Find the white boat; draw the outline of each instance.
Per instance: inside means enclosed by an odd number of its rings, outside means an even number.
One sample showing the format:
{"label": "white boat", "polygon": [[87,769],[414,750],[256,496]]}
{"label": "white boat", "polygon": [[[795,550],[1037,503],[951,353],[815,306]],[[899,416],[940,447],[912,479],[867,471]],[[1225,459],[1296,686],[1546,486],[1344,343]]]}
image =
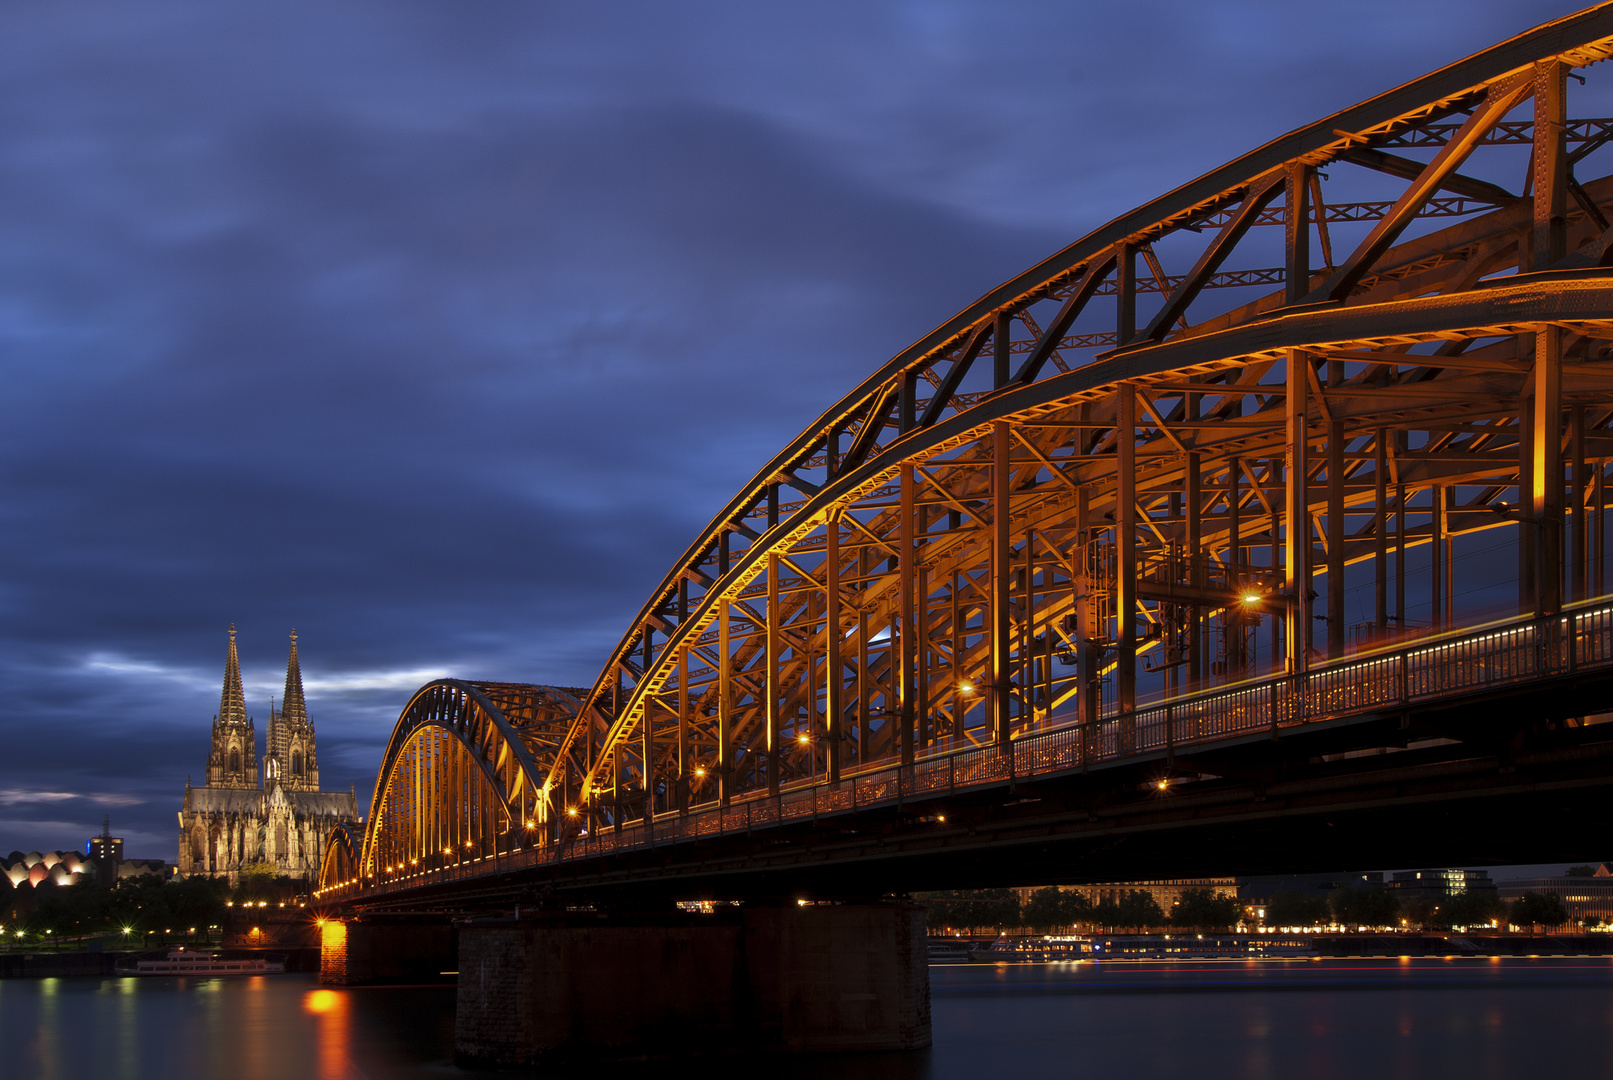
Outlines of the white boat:
{"label": "white boat", "polygon": [[285,963],[260,958],[242,959],[224,959],[212,954],[179,948],[169,951],[164,960],[138,960],[133,973],[140,975],[174,975],[197,974],[216,975],[280,973],[285,971]]}

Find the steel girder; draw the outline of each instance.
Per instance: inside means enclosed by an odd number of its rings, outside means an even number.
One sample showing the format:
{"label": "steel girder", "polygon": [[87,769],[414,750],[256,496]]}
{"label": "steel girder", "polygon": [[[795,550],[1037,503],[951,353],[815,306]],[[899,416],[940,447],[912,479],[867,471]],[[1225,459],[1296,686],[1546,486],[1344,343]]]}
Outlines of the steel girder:
{"label": "steel girder", "polygon": [[[964,745],[999,744],[1066,718],[1123,729],[1137,702],[1329,661],[1376,644],[1471,623],[1451,584],[1456,538],[1494,529],[1518,552],[1517,606],[1542,611],[1601,591],[1603,458],[1611,456],[1613,281],[1607,270],[1613,179],[1579,182],[1573,170],[1613,138],[1613,122],[1567,115],[1565,76],[1613,53],[1613,4],[1543,26],[1276,140],[1119,218],[985,295],[872,374],[761,469],[674,565],[618,645],[541,781],[549,800],[593,828],[801,783],[835,783],[847,773]],[[1362,199],[1323,201],[1322,167],[1332,188],[1373,177]],[[1346,590],[1371,592],[1370,610],[1350,625]],[[1212,306],[1204,291],[1237,288],[1231,305]],[[1419,235],[1420,222],[1437,216],[1461,222]],[[1408,557],[1413,588],[1429,595],[1407,607]],[[557,814],[544,841],[566,837]],[[1404,189],[1384,200],[1385,175]]]}

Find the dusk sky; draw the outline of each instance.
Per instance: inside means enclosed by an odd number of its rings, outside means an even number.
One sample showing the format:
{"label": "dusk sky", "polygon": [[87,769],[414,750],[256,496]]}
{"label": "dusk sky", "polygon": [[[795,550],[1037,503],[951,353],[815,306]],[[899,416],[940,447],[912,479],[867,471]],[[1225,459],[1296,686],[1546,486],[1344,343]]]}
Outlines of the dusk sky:
{"label": "dusk sky", "polygon": [[585,686],[665,568],[747,477],[862,376],[1001,280],[1126,210],[1269,139],[1578,7],[1525,0],[1418,0],[1319,2],[645,4],[508,2],[145,3],[10,4],[0,11],[0,349],[6,422],[0,434],[0,851],[78,847],[108,813],[132,856],[175,859],[175,818],[187,774],[201,784],[232,620],[260,733],[282,687],[289,630],[297,628],[324,786],[367,798],[383,746],[410,691],[439,674]]}

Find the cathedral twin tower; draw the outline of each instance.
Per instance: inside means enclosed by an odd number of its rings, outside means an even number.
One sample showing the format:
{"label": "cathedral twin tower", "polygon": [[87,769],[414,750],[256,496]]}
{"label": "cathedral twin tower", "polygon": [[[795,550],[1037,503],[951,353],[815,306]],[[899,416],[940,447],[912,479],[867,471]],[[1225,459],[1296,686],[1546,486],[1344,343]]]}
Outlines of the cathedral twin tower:
{"label": "cathedral twin tower", "polygon": [[232,624],[219,712],[214,718],[205,787],[193,788],[187,779],[180,825],[178,866],[182,873],[228,876],[234,881],[248,867],[297,878],[315,879],[326,843],[335,826],[359,822],[354,792],[320,792],[315,736],[305,703],[295,631],[291,636],[284,697],[278,710],[271,708],[260,774],[254,719],[247,715],[236,643],[236,632]]}
{"label": "cathedral twin tower", "polygon": [[[308,717],[301,678],[296,632],[292,631],[284,695],[279,711],[271,705],[262,782],[276,781],[289,790],[319,790],[314,732]],[[211,788],[260,788],[254,723],[246,712],[236,644],[236,632],[232,624],[219,713],[213,718],[212,749],[207,768],[207,786]]]}

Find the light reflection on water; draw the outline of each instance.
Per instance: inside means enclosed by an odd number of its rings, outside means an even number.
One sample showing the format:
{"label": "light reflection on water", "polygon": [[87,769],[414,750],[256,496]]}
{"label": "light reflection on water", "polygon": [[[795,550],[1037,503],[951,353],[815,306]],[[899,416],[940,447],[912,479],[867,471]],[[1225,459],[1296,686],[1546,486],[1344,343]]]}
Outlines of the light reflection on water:
{"label": "light reflection on water", "polygon": [[[1613,961],[1597,957],[1555,960],[1455,960],[950,966],[932,968],[935,1047],[920,1054],[770,1060],[770,1080],[969,1080],[1014,1074],[1029,1080],[1051,1077],[1329,1078],[1381,1074],[1386,1080],[1451,1075],[1483,1080],[1540,1071],[1602,1073],[1613,1054]],[[452,1077],[452,987],[320,989],[311,976],[279,975],[224,979],[154,978],[0,980],[0,1074],[8,1078],[154,1080],[252,1080]],[[712,1078],[755,1076],[758,1060],[749,1055],[704,1062],[701,1070]],[[590,1076],[643,1076],[642,1063],[616,1071],[589,1068]]]}

